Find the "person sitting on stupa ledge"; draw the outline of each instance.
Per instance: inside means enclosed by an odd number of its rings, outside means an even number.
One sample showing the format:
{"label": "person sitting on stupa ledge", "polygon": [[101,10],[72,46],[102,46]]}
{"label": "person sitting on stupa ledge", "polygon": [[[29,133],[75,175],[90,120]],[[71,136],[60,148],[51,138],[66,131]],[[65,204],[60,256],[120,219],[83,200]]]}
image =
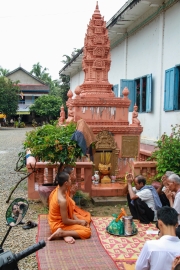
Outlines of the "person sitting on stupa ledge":
{"label": "person sitting on stupa ledge", "polygon": [[66,124],[71,123],[69,122],[74,122],[74,115],[73,106],[70,104],[68,108],[68,118],[66,120]]}
{"label": "person sitting on stupa ledge", "polygon": [[130,125],[137,126],[141,126],[140,123],[139,119],[138,118],[138,107],[135,103],[134,108],[134,109],[132,113],[132,124]]}
{"label": "person sitting on stupa ledge", "polygon": [[[124,193],[128,193],[127,196],[128,204],[131,214],[133,217],[133,219],[137,219],[140,220],[140,223],[148,224],[153,221],[157,221],[157,210],[162,207],[162,204],[160,200],[157,192],[155,188],[151,185],[146,185],[146,180],[143,175],[139,175],[134,178],[132,174],[130,173],[126,175],[127,183],[127,184],[124,189]],[[131,187],[133,182],[135,187]]]}
{"label": "person sitting on stupa ledge", "polygon": [[62,104],[61,108],[60,115],[58,122],[58,125],[63,125],[65,120],[65,114],[64,107]]}

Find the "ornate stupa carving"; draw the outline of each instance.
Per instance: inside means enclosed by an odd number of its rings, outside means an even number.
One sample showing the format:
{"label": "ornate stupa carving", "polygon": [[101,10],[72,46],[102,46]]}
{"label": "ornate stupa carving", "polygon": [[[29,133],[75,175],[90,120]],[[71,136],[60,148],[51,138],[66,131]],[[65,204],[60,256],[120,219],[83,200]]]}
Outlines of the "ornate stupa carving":
{"label": "ornate stupa carving", "polygon": [[62,105],[61,107],[59,121],[58,119],[58,124],[59,126],[64,124],[65,119],[65,115],[64,106]]}
{"label": "ornate stupa carving", "polygon": [[[74,94],[72,97],[72,91],[68,92],[68,98],[67,105],[69,113],[68,114],[68,122],[72,120],[76,122],[80,119],[84,119],[92,129],[95,135],[103,131],[103,130],[109,132],[114,138],[117,148],[116,154],[119,153],[119,157],[123,157],[121,150],[128,148],[128,141],[132,147],[134,137],[136,137],[135,142],[138,142],[138,147],[140,142],[140,135],[143,128],[137,125],[129,125],[128,116],[128,110],[131,102],[128,97],[129,91],[126,87],[122,93],[124,97],[115,97],[114,93],[112,90],[113,85],[108,82],[108,73],[110,69],[111,62],[110,53],[110,43],[108,35],[108,31],[106,28],[106,23],[100,13],[97,2],[96,7],[88,26],[84,41],[83,57],[82,66],[84,73],[84,82],[76,87],[74,90]],[[132,157],[140,149],[128,150],[128,153],[130,153]]]}
{"label": "ornate stupa carving", "polygon": [[110,59],[110,44],[108,36],[108,31],[106,28],[106,23],[101,15],[97,4],[93,15],[90,21],[84,43],[84,49],[83,53],[84,53],[82,64],[83,70],[85,74],[84,83],[80,86],[81,92],[80,96],[83,97],[93,96],[98,97],[106,96],[110,97],[114,97],[114,93],[112,91],[112,85],[108,81],[108,72],[110,69],[111,60]]}

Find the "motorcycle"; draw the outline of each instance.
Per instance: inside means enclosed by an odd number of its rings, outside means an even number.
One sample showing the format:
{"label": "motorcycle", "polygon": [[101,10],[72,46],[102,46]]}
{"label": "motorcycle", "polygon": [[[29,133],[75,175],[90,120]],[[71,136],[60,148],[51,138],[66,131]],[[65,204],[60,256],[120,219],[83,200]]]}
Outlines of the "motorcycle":
{"label": "motorcycle", "polygon": [[42,248],[46,246],[46,244],[44,240],[40,241],[39,243],[35,244],[20,252],[16,254],[15,254],[10,251],[5,251],[4,253],[3,246],[3,245],[8,235],[13,227],[19,225],[26,214],[29,206],[28,201],[22,198],[17,198],[10,204],[6,212],[6,220],[7,224],[9,227],[0,245],[0,270],[19,270],[18,265],[18,261],[26,257]]}

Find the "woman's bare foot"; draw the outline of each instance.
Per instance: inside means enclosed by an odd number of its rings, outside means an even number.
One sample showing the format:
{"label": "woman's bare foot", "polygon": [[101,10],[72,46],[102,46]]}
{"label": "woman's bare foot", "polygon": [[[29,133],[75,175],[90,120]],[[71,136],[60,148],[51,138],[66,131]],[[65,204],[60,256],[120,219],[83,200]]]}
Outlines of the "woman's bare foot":
{"label": "woman's bare foot", "polygon": [[63,230],[60,228],[58,228],[48,239],[49,241],[60,238],[61,237],[63,237]]}
{"label": "woman's bare foot", "polygon": [[64,236],[64,241],[69,244],[71,244],[75,243],[75,239],[74,238],[70,236],[66,236],[65,238]]}

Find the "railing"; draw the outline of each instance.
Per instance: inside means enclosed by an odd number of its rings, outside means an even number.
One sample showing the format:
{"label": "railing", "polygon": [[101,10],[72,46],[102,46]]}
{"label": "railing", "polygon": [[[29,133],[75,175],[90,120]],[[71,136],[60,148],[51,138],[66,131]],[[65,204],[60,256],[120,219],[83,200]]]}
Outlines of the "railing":
{"label": "railing", "polygon": [[[35,164],[35,161],[33,157],[29,157],[27,160],[27,165],[28,173],[34,172],[28,177],[28,198],[33,200],[37,200],[40,198],[39,195],[38,189],[39,185],[48,184],[53,184],[57,169],[57,165],[55,164],[50,164],[46,162],[36,162]],[[76,180],[78,184],[78,188],[81,189],[81,182],[82,176],[84,179],[84,188],[83,190],[91,195],[92,174],[93,168],[93,163],[91,162],[76,162],[75,171],[76,176]]]}
{"label": "railing", "polygon": [[152,154],[156,149],[157,148],[153,145],[149,145],[141,143],[140,146],[139,161],[146,161]]}
{"label": "railing", "polygon": [[143,149],[140,149],[139,160],[141,161],[145,161],[153,154],[151,153],[153,152],[149,151]]}
{"label": "railing", "polygon": [[[28,178],[28,198],[34,200],[40,199],[38,190],[39,186],[46,184],[51,185],[54,181],[55,176],[57,171],[57,164],[50,164],[46,162],[36,162],[34,157],[31,156],[27,158],[27,168],[29,173],[33,172]],[[156,169],[157,163],[154,161],[146,161],[148,156],[152,155],[150,151],[142,150],[144,151],[140,151],[142,158],[138,161],[131,161],[131,172],[133,172],[135,176],[141,174],[146,178],[148,183],[151,183],[157,173]],[[78,188],[86,192],[91,196],[92,192],[92,175],[94,167],[94,163],[87,161],[77,161],[75,168],[76,180],[78,184]],[[83,188],[81,185],[83,177]],[[125,174],[124,172],[123,178]],[[144,154],[144,159],[143,157]]]}
{"label": "railing", "polygon": [[157,163],[158,162],[152,161],[133,161],[132,164],[132,170],[134,174],[134,176],[138,175],[142,175],[146,178],[147,182],[150,182],[155,179],[154,178],[157,173],[156,169]]}

